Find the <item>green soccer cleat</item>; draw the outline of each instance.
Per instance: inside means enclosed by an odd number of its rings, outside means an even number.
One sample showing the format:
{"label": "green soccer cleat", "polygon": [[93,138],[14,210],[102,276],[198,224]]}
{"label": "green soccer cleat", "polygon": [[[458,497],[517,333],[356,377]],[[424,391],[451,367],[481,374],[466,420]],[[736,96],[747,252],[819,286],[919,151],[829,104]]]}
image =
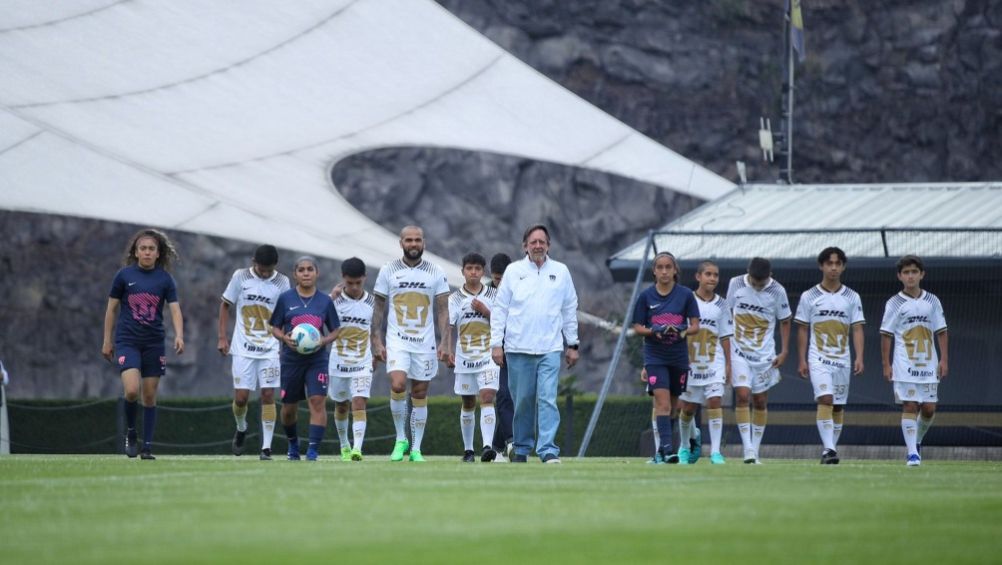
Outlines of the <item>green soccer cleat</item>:
{"label": "green soccer cleat", "polygon": [[687,448],[682,448],[677,451],[678,461],[678,465],[689,465],[691,460],[691,451]]}
{"label": "green soccer cleat", "polygon": [[415,450],[411,450],[409,457],[410,462],[426,462],[422,455],[420,451]]}
{"label": "green soccer cleat", "polygon": [[702,446],[702,440],[700,428],[697,426],[693,428],[693,436],[690,440],[690,451],[689,464],[695,464],[700,459],[702,452],[701,448]]}
{"label": "green soccer cleat", "polygon": [[401,440],[397,440],[390,456],[390,461],[401,461],[404,459],[404,455],[407,451],[409,447],[409,442],[405,439]]}
{"label": "green soccer cleat", "polygon": [[350,447],[345,446],[341,448],[340,452],[341,460],[344,461],[352,461],[352,454],[351,456],[352,451]]}
{"label": "green soccer cleat", "polygon": [[360,450],[356,448],[350,451],[350,461],[363,461],[363,456]]}
{"label": "green soccer cleat", "polygon": [[710,460],[711,464],[726,464],[726,459],[722,454],[718,452],[713,452],[715,453],[711,453]]}
{"label": "green soccer cleat", "polygon": [[654,455],[651,459],[647,461],[647,464],[664,464],[664,460],[662,455],[660,451],[656,451]]}

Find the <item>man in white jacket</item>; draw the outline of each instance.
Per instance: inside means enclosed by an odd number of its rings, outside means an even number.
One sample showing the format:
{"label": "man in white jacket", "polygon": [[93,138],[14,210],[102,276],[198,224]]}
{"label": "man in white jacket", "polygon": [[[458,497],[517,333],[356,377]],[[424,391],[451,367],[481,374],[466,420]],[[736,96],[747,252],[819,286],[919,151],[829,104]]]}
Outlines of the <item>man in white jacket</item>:
{"label": "man in white jacket", "polygon": [[[577,297],[569,271],[565,265],[548,257],[550,239],[548,229],[542,224],[528,228],[523,237],[523,246],[527,257],[508,266],[502,279],[491,316],[491,336],[492,356],[497,365],[508,365],[509,385],[514,402],[513,434],[515,444],[511,462],[525,462],[533,447],[543,463],[559,463],[559,449],[554,443],[559,425],[560,416],[556,401],[562,350],[568,367],[573,367],[578,359]],[[534,440],[536,423],[539,437]]]}

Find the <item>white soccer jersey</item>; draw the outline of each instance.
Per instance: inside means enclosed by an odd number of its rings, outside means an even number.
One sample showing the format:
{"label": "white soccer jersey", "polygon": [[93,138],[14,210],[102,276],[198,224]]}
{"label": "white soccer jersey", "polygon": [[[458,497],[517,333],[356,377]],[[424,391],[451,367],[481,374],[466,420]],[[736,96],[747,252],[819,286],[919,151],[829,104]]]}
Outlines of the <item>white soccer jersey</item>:
{"label": "white soccer jersey", "polygon": [[720,341],[733,336],[733,324],[730,312],[727,308],[725,300],[716,294],[709,301],[705,301],[695,294],[700,314],[700,328],[698,332],[688,337],[690,365],[690,382],[694,385],[705,385],[725,382],[725,359]]}
{"label": "white soccer jersey", "polygon": [[887,301],[880,329],[881,334],[894,337],[893,358],[892,368],[894,381],[918,383],[934,383],[938,381],[938,356],[934,342],[934,336],[947,330],[947,325],[940,300],[930,292],[922,291],[918,298],[912,298],[901,291]]}
{"label": "white soccer jersey", "polygon": [[865,323],[860,297],[857,293],[844,285],[835,292],[829,292],[817,285],[802,293],[795,317],[795,322],[808,326],[810,330],[808,354],[811,359],[819,360],[823,363],[842,368],[851,367],[850,341],[850,327],[856,325]]}
{"label": "white soccer jersey", "polygon": [[330,376],[347,378],[362,374],[372,374],[372,354],[370,346],[370,335],[374,304],[374,296],[364,291],[362,297],[356,300],[343,293],[333,302],[341,324],[339,333],[332,345],[329,362],[329,372]]}
{"label": "white soccer jersey", "polygon": [[785,288],[774,279],[770,279],[761,291],[757,290],[748,282],[747,275],[739,275],[730,280],[727,295],[727,306],[732,312],[734,327],[734,336],[732,340],[732,350],[735,354],[740,355],[753,367],[768,366],[776,356],[775,345],[775,329],[777,321],[787,320],[792,316]]}
{"label": "white soccer jersey", "polygon": [[279,295],[291,288],[288,277],[276,271],[269,279],[263,279],[257,276],[251,268],[243,268],[234,272],[229,283],[222,296],[222,300],[234,307],[236,322],[230,350],[231,354],[251,358],[278,358],[280,343],[273,337],[269,322]]}
{"label": "white soccer jersey", "polygon": [[475,295],[468,292],[464,287],[452,293],[449,300],[449,313],[450,323],[456,331],[457,338],[455,352],[456,360],[455,373],[480,372],[495,366],[491,358],[490,335],[491,331],[489,319],[472,308],[472,300],[477,299],[484,303],[488,309],[493,309],[496,292],[494,288],[484,285],[479,294]]}
{"label": "white soccer jersey", "polygon": [[445,274],[439,267],[423,260],[414,267],[407,266],[400,258],[385,265],[380,269],[374,289],[375,294],[385,298],[389,305],[386,346],[390,349],[416,353],[432,353],[436,351],[434,319],[433,313],[435,297],[450,292]]}

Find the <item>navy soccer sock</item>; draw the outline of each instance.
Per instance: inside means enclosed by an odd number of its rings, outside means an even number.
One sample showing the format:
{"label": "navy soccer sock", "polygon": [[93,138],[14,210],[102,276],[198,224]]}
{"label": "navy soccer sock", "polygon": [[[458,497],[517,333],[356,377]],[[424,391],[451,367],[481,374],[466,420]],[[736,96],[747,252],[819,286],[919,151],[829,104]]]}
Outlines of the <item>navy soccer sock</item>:
{"label": "navy soccer sock", "polygon": [[283,425],[290,447],[294,445],[297,450],[298,448],[298,434],[297,425],[294,423],[290,425]]}
{"label": "navy soccer sock", "polygon": [[135,430],[138,410],[138,401],[128,401],[126,400],[124,404],[126,425],[128,430]]}
{"label": "navy soccer sock", "polygon": [[144,406],[143,409],[144,422],[143,447],[146,450],[150,449],[154,433],[156,423],[157,411],[157,407],[155,406]]}
{"label": "navy soccer sock", "polygon": [[672,453],[672,434],[671,417],[667,415],[657,415],[656,418],[662,453]]}
{"label": "navy soccer sock", "polygon": [[319,451],[319,447],[323,439],[325,431],[325,426],[310,424],[309,429],[309,449]]}

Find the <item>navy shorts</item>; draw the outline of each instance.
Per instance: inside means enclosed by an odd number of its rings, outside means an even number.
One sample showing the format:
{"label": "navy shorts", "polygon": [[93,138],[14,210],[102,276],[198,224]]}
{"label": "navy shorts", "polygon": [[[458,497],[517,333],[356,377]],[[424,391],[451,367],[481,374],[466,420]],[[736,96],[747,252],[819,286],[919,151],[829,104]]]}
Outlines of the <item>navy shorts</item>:
{"label": "navy shorts", "polygon": [[165,344],[161,342],[156,344],[140,345],[116,343],[114,348],[117,364],[120,370],[139,369],[141,377],[162,377],[166,371]]}
{"label": "navy shorts", "polygon": [[329,377],[328,372],[329,360],[324,356],[318,356],[305,362],[281,363],[281,398],[284,403],[300,402],[310,396],[326,396],[328,391]]}
{"label": "navy shorts", "polygon": [[648,380],[647,391],[650,396],[654,396],[654,389],[668,389],[671,396],[677,397],[686,391],[689,370],[688,366],[683,367],[663,365],[645,365]]}

